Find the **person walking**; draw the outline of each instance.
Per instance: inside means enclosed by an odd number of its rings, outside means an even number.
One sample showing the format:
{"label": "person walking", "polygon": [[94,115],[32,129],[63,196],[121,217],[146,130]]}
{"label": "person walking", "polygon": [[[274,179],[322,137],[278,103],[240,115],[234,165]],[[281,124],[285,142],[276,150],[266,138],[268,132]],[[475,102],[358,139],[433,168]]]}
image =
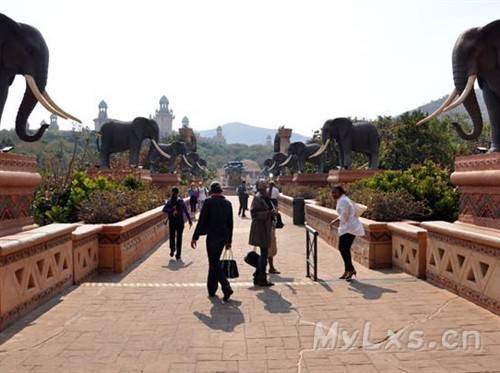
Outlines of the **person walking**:
{"label": "person walking", "polygon": [[202,180],[201,182],[200,180],[198,189],[199,191],[198,201],[199,207],[200,212],[201,210],[206,199],[207,199],[208,189],[204,186]]}
{"label": "person walking", "polygon": [[163,212],[168,215],[169,231],[170,257],[176,256],[177,261],[181,259],[182,243],[182,237],[185,224],[185,217],[189,222],[189,226],[192,227],[192,220],[183,199],[179,197],[179,190],[177,187],[173,187],[171,191],[171,196],[163,208]]}
{"label": "person walking", "polygon": [[345,273],[338,279],[344,279],[348,280],[357,274],[352,262],[351,253],[351,246],[356,236],[363,236],[365,232],[362,224],[356,214],[356,210],[355,203],[345,195],[345,190],[340,186],[334,186],[332,189],[332,195],[336,202],[336,210],[338,214],[337,218],[333,220],[330,224],[332,226],[339,220],[338,237],[339,235],[339,248],[345,267]]}
{"label": "person walking", "polygon": [[274,284],[268,281],[266,270],[269,252],[272,242],[272,234],[273,220],[275,220],[276,212],[268,195],[267,181],[261,180],[257,184],[257,192],[253,199],[250,211],[252,220],[251,224],[249,240],[250,245],[259,247],[260,254],[256,270],[254,274],[254,285],[259,286],[273,286]]}
{"label": "person walking", "polygon": [[206,235],[206,243],[209,266],[207,281],[207,289],[210,297],[215,297],[219,282],[224,296],[223,301],[228,301],[233,292],[221,266],[220,258],[224,248],[227,250],[231,248],[233,229],[233,215],[231,203],[223,196],[221,184],[215,181],[210,185],[209,196],[205,202],[200,213],[199,219],[192,238],[191,247],[195,250],[200,236]]}
{"label": "person walking", "polygon": [[274,205],[275,209],[278,209],[278,199],[280,195],[280,191],[275,185],[274,181],[271,180],[269,183],[269,189],[268,194],[271,200]]}
{"label": "person walking", "polygon": [[248,208],[248,202],[249,194],[247,189],[246,182],[247,181],[243,180],[240,185],[237,189],[237,193],[239,200],[239,208],[238,215],[245,218],[246,217],[245,212]]}
{"label": "person walking", "polygon": [[195,218],[197,202],[198,200],[199,192],[194,182],[192,182],[188,191],[189,200],[191,213],[193,217],[194,218]]}

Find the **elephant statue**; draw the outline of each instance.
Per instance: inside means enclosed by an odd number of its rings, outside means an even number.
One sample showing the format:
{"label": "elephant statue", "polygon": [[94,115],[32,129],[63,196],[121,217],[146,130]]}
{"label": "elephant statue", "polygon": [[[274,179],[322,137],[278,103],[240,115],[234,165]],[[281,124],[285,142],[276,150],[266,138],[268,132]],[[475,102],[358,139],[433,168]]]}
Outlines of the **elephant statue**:
{"label": "elephant statue", "polygon": [[263,171],[266,172],[271,173],[275,176],[280,176],[283,170],[287,168],[291,170],[291,172],[295,172],[296,168],[296,160],[292,159],[287,165],[282,165],[287,159],[287,155],[283,153],[276,152],[271,159],[266,159],[264,162],[264,167]]}
{"label": "elephant statue", "polygon": [[195,176],[199,176],[203,173],[208,171],[207,162],[206,160],[201,158],[198,153],[194,152],[188,152],[184,158],[183,156],[183,165],[185,171],[190,171]]}
{"label": "elephant statue", "polygon": [[[288,150],[287,159],[279,166],[285,166],[294,159],[296,164],[295,170],[299,173],[303,173],[305,168],[305,162],[310,159],[316,163],[322,158],[318,157],[310,158],[317,153],[320,148],[320,145],[315,143],[307,144],[300,142],[294,142],[289,145]],[[320,167],[319,163],[317,167]]]}
{"label": "elephant statue", "polygon": [[167,173],[174,173],[176,168],[176,163],[177,157],[181,156],[184,163],[186,165],[191,169],[194,167],[188,160],[186,157],[187,152],[185,143],[180,141],[174,141],[168,144],[158,144],[158,146],[150,147],[149,153],[145,163],[144,168],[149,168],[153,174],[161,172],[162,161],[166,160]]}
{"label": "elephant statue", "polygon": [[475,140],[481,135],[483,124],[482,117],[474,89],[474,84],[476,80],[482,90],[483,96],[489,116],[491,125],[491,144],[489,152],[500,152],[500,24],[500,20],[496,20],[482,27],[472,28],[462,33],[456,41],[452,54],[453,79],[455,87],[449,96],[436,111],[417,123],[419,125],[426,122],[443,113],[463,104],[472,121],[473,129],[468,133],[456,122],[452,124],[460,137],[466,140]]}
{"label": "elephant statue", "polygon": [[327,119],[322,128],[322,146],[317,152],[308,158],[314,158],[321,155],[327,149],[330,142],[334,140],[338,143],[339,150],[340,168],[350,169],[352,165],[352,152],[357,152],[366,154],[369,159],[369,169],[378,169],[379,165],[379,154],[380,142],[377,129],[374,124],[367,122],[353,122],[346,118]]}
{"label": "elephant statue", "polygon": [[164,153],[158,146],[159,132],[158,124],[154,120],[142,117],[138,117],[130,122],[125,122],[114,120],[109,121],[103,124],[100,131],[101,143],[98,147],[100,154],[100,168],[110,168],[110,155],[117,152],[129,151],[129,166],[139,166],[139,156],[143,140],[147,139],[151,140],[150,150],[149,154],[151,154],[151,147],[153,147],[165,157],[169,159],[169,155]]}
{"label": "elephant statue", "polygon": [[20,104],[15,122],[16,135],[23,141],[32,142],[39,140],[50,125],[44,123],[33,135],[28,132],[28,118],[39,101],[49,112],[65,119],[71,119],[80,123],[79,119],[61,109],[50,97],[45,89],[47,84],[49,51],[42,34],[35,28],[26,24],[19,23],[0,13],[0,121],[3,112],[9,89],[16,75],[22,74],[27,82],[23,98]]}

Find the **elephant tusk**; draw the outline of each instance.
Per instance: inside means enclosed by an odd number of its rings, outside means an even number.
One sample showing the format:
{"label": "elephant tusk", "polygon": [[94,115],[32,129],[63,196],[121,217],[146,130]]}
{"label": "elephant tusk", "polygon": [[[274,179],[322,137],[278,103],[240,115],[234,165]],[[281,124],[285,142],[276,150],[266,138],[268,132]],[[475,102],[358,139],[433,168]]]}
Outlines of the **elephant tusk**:
{"label": "elephant tusk", "polygon": [[81,120],[66,112],[55,103],[48,94],[47,91],[44,91],[42,95],[46,99],[49,104],[60,112],[66,115],[68,118],[73,120],[79,123],[82,123]]}
{"label": "elephant tusk", "polygon": [[185,155],[183,154],[182,156],[184,161],[188,166],[189,168],[193,168],[192,164],[188,161]]}
{"label": "elephant tusk", "polygon": [[455,88],[453,90],[448,97],[442,104],[439,108],[425,118],[416,123],[417,126],[425,123],[431,120],[436,117],[443,112],[443,111],[453,100],[457,96],[457,92]]}
{"label": "elephant tusk", "polygon": [[151,139],[152,144],[153,144],[156,149],[161,155],[167,159],[171,159],[171,156],[163,151],[160,147],[156,142],[154,139]]}
{"label": "elephant tusk", "polygon": [[290,161],[292,159],[292,155],[289,155],[287,159],[282,163],[278,166],[282,167],[286,166]]}
{"label": "elephant tusk", "polygon": [[330,139],[328,138],[325,144],[324,144],[319,148],[317,152],[310,156],[309,159],[311,159],[321,155],[327,148],[330,142]]}
{"label": "elephant tusk", "polygon": [[443,113],[453,109],[463,103],[472,90],[473,90],[475,81],[477,78],[477,74],[473,74],[468,77],[468,78],[466,86],[464,90],[458,99],[443,110]]}
{"label": "elephant tusk", "polygon": [[42,95],[40,92],[38,87],[34,79],[31,75],[25,74],[27,75],[24,75],[26,82],[31,91],[37,100],[39,102],[49,111],[52,113],[65,119],[68,119],[68,117],[51,106],[47,101]]}

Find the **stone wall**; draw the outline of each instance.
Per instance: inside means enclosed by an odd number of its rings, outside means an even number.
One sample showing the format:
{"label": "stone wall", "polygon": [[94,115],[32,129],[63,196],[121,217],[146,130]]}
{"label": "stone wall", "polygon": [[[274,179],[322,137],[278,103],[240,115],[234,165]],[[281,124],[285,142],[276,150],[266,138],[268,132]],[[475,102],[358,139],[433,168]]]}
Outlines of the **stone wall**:
{"label": "stone wall", "polygon": [[153,248],[167,237],[168,229],[168,225],[164,224],[165,218],[163,211],[162,213],[163,206],[157,208],[136,216],[117,223],[104,225],[99,236],[99,271],[123,272],[139,259],[147,252]]}
{"label": "stone wall", "polygon": [[[392,267],[392,241],[391,232],[388,228],[386,223],[374,221],[369,219],[360,218],[365,230],[365,236],[361,237],[356,237],[352,247],[352,255],[353,259],[362,265],[369,268],[374,269],[388,268]],[[334,247],[338,247],[338,222],[335,226],[330,227],[329,223],[338,216],[335,210],[313,204],[306,204],[305,209],[305,217],[306,223],[318,231],[320,237]]]}
{"label": "stone wall", "polygon": [[293,198],[288,196],[282,195],[280,195],[278,199],[278,203],[279,211],[291,217],[293,217]]}
{"label": "stone wall", "polygon": [[419,278],[425,278],[426,274],[426,260],[427,238],[427,232],[426,230],[412,224],[404,222],[398,222],[396,223],[390,223],[387,225],[392,234],[392,262],[393,266],[399,268],[405,272]]}
{"label": "stone wall", "polygon": [[20,317],[26,314],[33,309],[69,287],[73,284],[73,262],[71,233],[77,226],[73,224],[53,224],[8,236],[0,237],[0,329],[2,329]]}
{"label": "stone wall", "polygon": [[102,225],[80,225],[72,234],[73,248],[73,262],[74,284],[80,284],[95,274],[98,268],[99,260],[99,234],[102,230]]}
{"label": "stone wall", "polygon": [[426,222],[421,224],[428,232],[428,245],[426,259],[426,276],[428,281],[445,288],[495,313],[500,315],[500,233],[497,229],[481,228],[473,225],[462,223],[432,222]]}

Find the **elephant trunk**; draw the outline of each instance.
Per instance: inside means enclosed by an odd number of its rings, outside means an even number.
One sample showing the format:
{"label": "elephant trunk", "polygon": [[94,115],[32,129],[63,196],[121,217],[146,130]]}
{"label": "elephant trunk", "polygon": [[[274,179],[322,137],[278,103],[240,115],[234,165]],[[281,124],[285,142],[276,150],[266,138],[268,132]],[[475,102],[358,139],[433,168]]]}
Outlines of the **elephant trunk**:
{"label": "elephant trunk", "polygon": [[[47,124],[43,124],[34,135],[29,134],[28,119],[36,105],[38,101],[26,82],[26,88],[24,91],[24,95],[18,110],[16,120],[16,133],[22,141],[33,142],[39,140],[50,125]],[[49,66],[49,53],[47,49],[41,58],[35,69],[33,77],[40,92],[44,92],[47,84],[47,74]]]}
{"label": "elephant trunk", "polygon": [[[455,122],[452,124],[461,138],[467,140],[476,140],[481,134],[483,126],[483,122],[481,113],[474,89],[472,89],[463,102],[464,106],[472,121],[473,125],[473,130],[469,133],[465,132],[459,123]],[[463,92],[466,87],[470,72],[465,67],[465,58],[461,56],[458,51],[454,51],[453,56],[453,77],[456,90],[459,95]]]}

